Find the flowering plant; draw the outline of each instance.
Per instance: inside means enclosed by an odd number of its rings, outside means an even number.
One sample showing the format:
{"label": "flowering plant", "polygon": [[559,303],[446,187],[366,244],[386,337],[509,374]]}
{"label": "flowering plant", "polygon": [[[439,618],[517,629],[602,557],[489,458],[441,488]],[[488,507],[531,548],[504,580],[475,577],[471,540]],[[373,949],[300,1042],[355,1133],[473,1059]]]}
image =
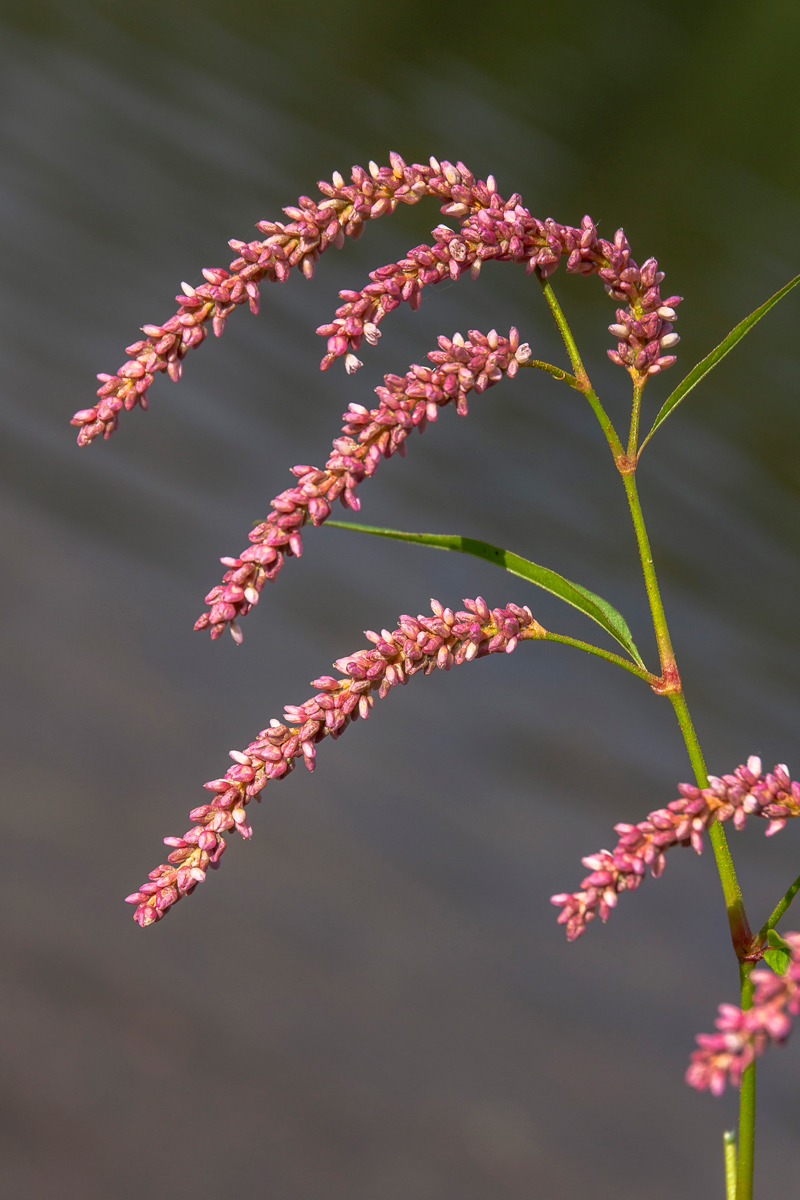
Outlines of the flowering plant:
{"label": "flowering plant", "polygon": [[[226,569],[195,625],[216,639],[228,628],[236,642],[243,640],[239,621],[257,605],[267,582],[276,578],[286,559],[302,555],[304,526],[327,524],[479,556],[552,593],[593,620],[617,643],[617,652],[543,628],[527,605],[489,606],[482,597],[467,599],[458,611],[432,600],[430,615],[400,615],[394,629],[366,630],[369,645],[335,661],[338,677],[323,675],[312,681],[313,695],[264,727],[219,778],[207,782],[209,801],[191,810],[192,827],[181,837],[164,838],[172,852],[128,898],[140,927],[155,923],[220,865],[228,830],[252,837],[247,808],[269,782],[286,777],[300,760],[313,772],[319,743],[368,718],[375,701],[416,674],[448,669],[494,653],[512,653],[521,642],[543,640],[569,645],[623,668],[670,702],[680,726],[696,782],[678,785],[679,796],[635,825],[617,824],[618,844],[582,859],[588,871],[578,890],[551,897],[570,941],[579,937],[597,914],[605,922],[622,892],[636,890],[648,871],[660,876],[668,848],[681,845],[701,852],[706,831],[716,859],[740,973],[741,1006],[720,1005],[716,1034],[699,1035],[686,1078],[690,1086],[719,1095],[728,1083],[740,1089],[739,1136],[724,1135],[728,1200],[751,1200],[756,1059],[770,1042],[784,1042],[800,1006],[800,933],[777,934],[775,927],[800,887],[797,879],[756,934],[750,927],[723,825],[743,830],[749,816],[765,818],[769,837],[800,813],[800,787],[782,763],[766,774],[755,755],[727,776],[709,776],[684,696],[636,486],[636,474],[643,449],[664,420],[770,308],[800,281],[799,275],[742,321],[665,399],[646,437],[639,437],[645,384],[675,364],[677,296],[661,297],[664,275],[653,257],[638,266],[622,229],[605,241],[588,215],[577,228],[533,217],[517,194],[503,200],[492,177],[478,181],[463,163],[407,164],[394,153],[388,167],[353,168],[350,184],[336,172],[317,201],[305,195],[285,210],[288,222],[260,221],[262,240],[230,242],[237,256],[229,267],[203,270],[206,282],[196,288],[184,282],[177,312],[161,325],[147,324],[115,375],[102,374],[97,404],[74,415],[80,446],[114,433],[123,410],[147,406],[148,390],[158,372],[179,380],[185,355],[204,341],[210,325],[219,337],[232,310],[245,302],[257,313],[262,281],[283,282],[295,268],[310,280],[321,252],[360,235],[366,222],[432,195],[457,227],[437,225],[432,244],[416,246],[401,260],[376,269],[361,291],[343,291],[333,320],[317,330],[327,341],[322,370],[341,358],[349,375],[363,366],[357,354],[363,343],[376,344],[384,318],[404,301],[416,310],[426,286],[479,271],[487,259],[516,263],[535,276],[564,341],[571,369],[538,360],[516,330],[440,337],[427,365],[412,365],[404,375],[386,374],[373,409],[351,402],[325,467],[293,466],[294,484],[274,497],[268,517],[251,530],[247,549],[221,560]],[[524,369],[541,369],[584,396],[598,420],[627,495],[660,657],[658,672],[647,669],[623,616],[607,601],[562,576],[505,549],[466,537],[379,529],[330,519],[334,500],[358,512],[360,484],[396,452],[404,456],[410,431],[424,432],[450,403],[465,417],[471,392],[475,396]],[[616,343],[607,354],[632,380],[632,408],[627,440],[623,443],[591,383],[549,278],[563,262],[568,272],[599,276],[618,308],[609,329]],[[771,969],[753,969],[763,959]]]}

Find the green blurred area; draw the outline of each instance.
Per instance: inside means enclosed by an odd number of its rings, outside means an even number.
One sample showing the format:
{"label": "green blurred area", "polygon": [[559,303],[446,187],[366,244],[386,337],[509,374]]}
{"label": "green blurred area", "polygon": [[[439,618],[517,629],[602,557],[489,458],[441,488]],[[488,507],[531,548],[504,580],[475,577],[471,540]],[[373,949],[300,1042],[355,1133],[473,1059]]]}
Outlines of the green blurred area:
{"label": "green blurred area", "polygon": [[[556,6],[510,0],[498,6],[407,1],[401,4],[378,6],[358,0],[341,7],[309,0],[297,8],[239,0],[121,4],[99,0],[80,6],[54,3],[5,3],[0,10],[5,23],[35,34],[90,47],[92,33],[84,15],[90,13],[146,44],[198,61],[194,27],[209,20],[253,46],[275,52],[301,71],[309,108],[322,104],[332,123],[364,118],[352,111],[348,87],[355,79],[401,98],[417,70],[447,70],[456,60],[473,68],[523,116],[540,124],[580,154],[582,181],[594,202],[644,200],[674,232],[682,229],[694,199],[702,206],[719,196],[718,163],[740,164],[790,195],[800,184],[797,121],[800,9],[793,3],[673,3],[668,6],[637,0],[613,5],[568,0]],[[201,65],[258,93],[260,82],[224,53]]]}

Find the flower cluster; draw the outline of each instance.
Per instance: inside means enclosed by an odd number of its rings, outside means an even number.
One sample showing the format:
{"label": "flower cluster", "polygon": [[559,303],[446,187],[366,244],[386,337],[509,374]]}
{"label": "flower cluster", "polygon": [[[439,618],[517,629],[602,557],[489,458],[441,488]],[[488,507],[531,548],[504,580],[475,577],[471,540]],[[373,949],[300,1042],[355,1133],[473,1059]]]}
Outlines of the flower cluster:
{"label": "flower cluster", "polygon": [[203,269],[206,282],[195,288],[184,282],[177,312],[161,325],[143,325],[143,337],[126,348],[128,359],[114,375],[100,374],[99,403],[74,415],[79,445],[87,445],[98,436],[111,437],[122,409],[147,408],[147,392],[158,372],[178,381],[186,353],[206,340],[209,323],[219,337],[232,310],[246,302],[257,313],[261,281],[284,282],[295,268],[311,279],[319,256],[331,245],[342,247],[345,237],[358,238],[367,221],[394,211],[398,204],[414,204],[427,195],[443,201],[442,212],[461,221],[459,232],[441,224],[434,232],[435,244],[415,247],[406,258],[373,271],[364,290],[339,292],[343,303],[332,322],[318,331],[329,340],[323,370],[343,355],[348,373],[361,365],[355,354],[363,339],[375,343],[382,318],[404,301],[417,308],[423,286],[470,272],[475,276],[488,258],[517,262],[547,277],[565,256],[568,271],[600,275],[610,295],[627,307],[617,310],[617,322],[610,327],[619,344],[608,354],[639,382],[676,361],[668,351],[679,341],[672,328],[678,296],[661,299],[659,286],[664,277],[651,257],[639,269],[622,230],[618,230],[612,243],[598,237],[594,223],[586,216],[578,228],[532,217],[517,194],[504,201],[492,178],[477,180],[463,163],[407,164],[394,152],[387,167],[353,168],[349,185],[337,171],[330,183],[320,181],[321,201],[301,195],[297,205],[284,208],[289,222],[258,222],[264,240],[229,242],[238,255],[228,268]]}
{"label": "flower cluster", "polygon": [[249,535],[252,544],[237,557],[220,560],[229,568],[220,584],[205,597],[210,610],[201,615],[194,629],[209,628],[212,639],[219,637],[229,623],[235,640],[242,640],[237,618],[246,614],[257,601],[265,582],[276,577],[286,557],[303,553],[301,527],[309,521],[318,526],[330,516],[332,504],[337,498],[344,507],[358,510],[361,504],[355,490],[363,479],[373,474],[382,458],[405,453],[405,439],[415,427],[421,432],[438,417],[439,409],[453,403],[460,415],[467,415],[469,391],[479,394],[505,377],[513,378],[521,364],[531,356],[528,344],[520,345],[518,331],[512,328],[507,339],[490,330],[487,336],[471,330],[467,339],[456,333],[452,341],[440,336],[439,349],[428,355],[434,367],[413,365],[405,376],[385,375],[383,386],[375,389],[381,403],[372,411],[352,402],[344,415],[343,435],[333,442],[333,453],[322,470],[304,464],[291,468],[298,482],[272,499],[270,517],[256,525]]}
{"label": "flower cluster", "polygon": [[750,814],[769,820],[765,835],[772,836],[784,827],[787,819],[800,815],[800,782],[793,782],[785,765],[777,764],[771,773],[763,774],[761,760],[753,755],[732,774],[721,777],[709,776],[709,787],[702,789],[690,784],[679,784],[680,798],[649,814],[647,819],[635,825],[620,823],[614,827],[621,838],[613,851],[603,850],[583,858],[582,862],[591,872],[582,882],[580,891],[554,895],[550,902],[562,908],[558,921],[565,926],[570,942],[580,936],[597,914],[605,921],[621,892],[635,890],[641,883],[649,866],[654,877],[659,877],[665,865],[664,851],[676,845],[691,846],[700,854],[702,850],[702,835],[715,821],[724,822],[731,819],[737,831],[743,829]]}
{"label": "flower cluster", "polygon": [[599,275],[611,296],[628,307],[616,311],[617,322],[608,328],[618,340],[617,349],[607,351],[613,362],[626,367],[637,385],[677,361],[669,351],[681,340],[673,330],[679,296],[661,298],[660,285],[664,277],[653,257],[638,268],[623,230],[617,230],[613,242],[598,238],[594,222],[586,215],[578,228],[532,217],[517,193],[505,201],[496,191],[493,179],[477,182],[461,163],[443,165],[454,203],[444,206],[443,213],[464,218],[458,232],[442,224],[432,231],[436,243],[415,247],[405,258],[370,273],[371,283],[359,292],[340,292],[345,302],[336,312],[334,322],[319,327],[317,333],[328,337],[327,353],[320,364],[325,370],[342,354],[349,373],[362,365],[355,355],[363,338],[374,344],[382,318],[404,301],[417,309],[423,286],[457,278],[469,269],[474,278],[488,259],[525,264],[528,274],[536,269],[545,277],[553,273],[565,257],[568,272]]}
{"label": "flower cluster", "polygon": [[234,762],[223,777],[204,784],[214,799],[189,813],[194,825],[184,836],[163,839],[173,848],[166,862],[150,872],[148,880],[126,900],[136,905],[134,917],[142,928],[160,919],[175,903],[205,879],[208,868],[216,868],[226,845],[222,833],[235,828],[245,839],[253,834],[245,812],[250,799],[258,796],[269,780],[284,778],[301,758],[310,771],[314,769],[316,746],[328,736],[338,738],[357,717],[368,718],[376,694],[383,699],[393,687],[421,671],[427,674],[494,653],[512,653],[520,640],[542,638],[546,634],[527,608],[512,604],[491,610],[481,597],[464,600],[465,610],[454,612],[431,600],[432,617],[401,615],[396,630],[365,631],[373,646],[338,660],[334,665],[344,678],[324,676],[311,682],[318,692],[300,706],[286,705],[283,722],[274,719],[243,752],[231,751]]}
{"label": "flower cluster", "polygon": [[790,960],[786,973],[780,976],[767,969],[759,969],[752,973],[751,980],[755,987],[751,1008],[746,1010],[730,1004],[721,1004],[718,1009],[719,1015],[715,1023],[719,1033],[697,1035],[696,1040],[699,1048],[692,1053],[691,1062],[686,1074],[686,1083],[699,1090],[709,1090],[718,1097],[723,1091],[728,1081],[734,1088],[740,1085],[742,1073],[757,1055],[762,1054],[771,1042],[779,1044],[785,1042],[791,1031],[790,1015],[800,1013],[800,932],[790,932],[783,935],[790,948]]}

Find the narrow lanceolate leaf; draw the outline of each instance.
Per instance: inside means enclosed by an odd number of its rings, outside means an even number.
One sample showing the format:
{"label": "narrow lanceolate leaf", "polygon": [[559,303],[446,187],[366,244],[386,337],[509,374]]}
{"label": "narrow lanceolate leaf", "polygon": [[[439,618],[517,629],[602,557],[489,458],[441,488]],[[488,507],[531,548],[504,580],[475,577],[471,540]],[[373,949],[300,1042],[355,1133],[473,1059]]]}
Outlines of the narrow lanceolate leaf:
{"label": "narrow lanceolate leaf", "polygon": [[495,564],[559,597],[591,618],[616,640],[643,670],[644,665],[625,619],[613,606],[599,596],[555,572],[509,551],[480,540],[454,535],[406,532],[333,520],[327,520],[326,525],[473,555]]}
{"label": "narrow lanceolate leaf", "polygon": [[797,275],[769,299],[737,325],[715,349],[696,365],[665,401],[655,420],[649,433],[642,444],[642,448],[653,435],[656,430],[677,406],[697,385],[729,352],[769,310],[800,282],[800,275]]}

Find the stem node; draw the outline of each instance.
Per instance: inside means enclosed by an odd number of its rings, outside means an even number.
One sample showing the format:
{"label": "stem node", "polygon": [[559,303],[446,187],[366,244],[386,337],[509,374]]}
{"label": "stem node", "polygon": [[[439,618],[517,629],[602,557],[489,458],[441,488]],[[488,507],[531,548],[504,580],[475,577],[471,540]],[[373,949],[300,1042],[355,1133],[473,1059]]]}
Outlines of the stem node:
{"label": "stem node", "polygon": [[638,465],[638,454],[631,455],[623,453],[617,456],[615,460],[617,468],[621,475],[625,476],[634,474]]}
{"label": "stem node", "polygon": [[655,682],[650,685],[652,689],[657,695],[674,696],[681,694],[682,690],[681,678],[676,664],[673,662],[665,665],[661,677]]}

